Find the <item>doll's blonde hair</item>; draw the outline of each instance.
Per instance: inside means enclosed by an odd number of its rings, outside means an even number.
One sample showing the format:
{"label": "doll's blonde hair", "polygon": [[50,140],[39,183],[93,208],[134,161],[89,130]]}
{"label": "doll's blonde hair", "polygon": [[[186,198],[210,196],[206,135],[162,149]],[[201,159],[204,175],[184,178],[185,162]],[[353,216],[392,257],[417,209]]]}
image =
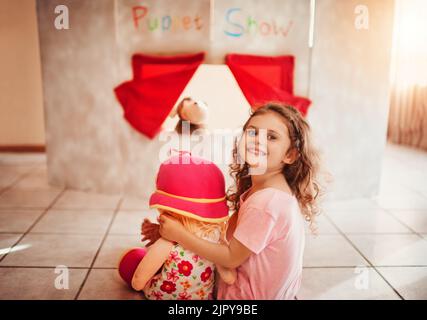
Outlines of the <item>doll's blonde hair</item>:
{"label": "doll's blonde hair", "polygon": [[226,228],[226,221],[218,222],[210,222],[200,221],[195,219],[171,212],[176,219],[180,221],[187,230],[192,233],[201,238],[207,239],[216,242],[223,238],[225,234]]}

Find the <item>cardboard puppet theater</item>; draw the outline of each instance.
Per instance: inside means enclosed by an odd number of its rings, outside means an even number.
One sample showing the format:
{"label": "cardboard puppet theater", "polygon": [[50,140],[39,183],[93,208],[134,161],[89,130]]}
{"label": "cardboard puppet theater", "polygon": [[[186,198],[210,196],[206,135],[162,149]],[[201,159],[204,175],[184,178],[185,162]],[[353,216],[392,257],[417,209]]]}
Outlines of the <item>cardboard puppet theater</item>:
{"label": "cardboard puppet theater", "polygon": [[[37,0],[37,9],[43,84],[48,172],[50,184],[81,190],[106,193],[126,193],[147,197],[151,194],[160,160],[161,144],[158,140],[170,121],[178,102],[187,95],[207,101],[209,112],[208,129],[240,128],[249,115],[248,109],[271,99],[294,106],[307,116],[318,144],[322,146],[329,169],[334,176],[337,198],[374,195],[379,183],[379,175],[374,164],[380,165],[386,133],[389,70],[393,8],[393,0],[364,0],[364,9],[369,15],[369,29],[356,29],[360,3],[356,0],[271,0],[267,1],[249,0],[107,0],[99,1],[77,0]],[[361,130],[368,133],[369,143],[360,137]],[[341,157],[352,154],[348,161]],[[349,169],[350,161],[357,169]],[[228,176],[227,165],[223,175]],[[224,159],[211,159],[218,163]]]}
{"label": "cardboard puppet theater", "polygon": [[[295,57],[290,49],[294,40],[289,43],[287,38],[293,29],[302,29],[305,24],[302,19],[294,21],[295,17],[283,13],[271,15],[278,4],[277,0],[272,8],[266,9],[272,21],[257,21],[253,18],[245,25],[237,22],[246,21],[243,7],[224,7],[225,2],[219,1],[216,8],[212,8],[209,1],[181,1],[172,4],[168,2],[167,8],[161,8],[163,3],[147,1],[145,6],[136,1],[118,1],[118,11],[120,44],[125,48],[127,56],[131,56],[128,62],[132,67],[132,79],[124,82],[114,89],[117,97],[124,111],[124,116],[131,126],[151,139],[159,133],[162,124],[170,113],[176,102],[198,68],[203,63],[221,63],[226,64],[237,82],[244,96],[252,107],[267,101],[279,101],[296,107],[305,115],[310,104],[308,99],[294,95],[294,79]],[[258,54],[255,45],[259,40],[252,40],[254,33],[258,33],[262,41],[263,54]],[[214,12],[223,12],[225,21],[213,24]],[[190,6],[185,17],[180,9],[180,2]],[[230,48],[226,45],[230,40],[245,45]],[[182,54],[172,54],[178,52]]]}

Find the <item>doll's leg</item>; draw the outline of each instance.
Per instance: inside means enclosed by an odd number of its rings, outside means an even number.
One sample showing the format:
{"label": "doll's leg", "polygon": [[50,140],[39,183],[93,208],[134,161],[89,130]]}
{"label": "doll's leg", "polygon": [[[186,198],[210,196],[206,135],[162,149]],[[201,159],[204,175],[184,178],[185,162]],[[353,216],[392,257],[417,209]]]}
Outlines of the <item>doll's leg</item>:
{"label": "doll's leg", "polygon": [[134,248],[125,252],[120,260],[118,269],[120,277],[131,287],[132,279],[136,269],[141,261],[148,251],[144,248]]}

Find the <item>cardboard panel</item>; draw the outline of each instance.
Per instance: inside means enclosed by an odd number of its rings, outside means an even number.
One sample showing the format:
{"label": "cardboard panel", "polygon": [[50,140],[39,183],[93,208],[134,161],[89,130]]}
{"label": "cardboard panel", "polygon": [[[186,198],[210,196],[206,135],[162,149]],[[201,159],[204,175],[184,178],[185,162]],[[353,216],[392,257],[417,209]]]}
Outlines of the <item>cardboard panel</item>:
{"label": "cardboard panel", "polygon": [[[111,168],[119,168],[121,155],[117,146],[117,134],[116,117],[120,117],[121,111],[118,107],[112,89],[118,81],[116,77],[117,59],[115,47],[114,0],[93,1],[81,0],[43,0],[37,2],[38,22],[42,65],[43,87],[48,165],[50,181],[54,184],[89,190],[102,190],[110,192],[120,191],[120,170],[111,170]],[[67,5],[69,17],[69,29],[56,29],[54,22],[57,15],[54,9],[59,5]]]}
{"label": "cardboard panel", "polygon": [[292,55],[296,56],[295,81],[295,93],[299,95],[306,95],[308,86],[309,56],[310,51],[308,46],[310,13],[310,0],[272,0],[268,1],[254,0],[215,0],[213,14],[214,25],[210,55],[210,61],[214,63],[221,63],[227,53],[242,53],[262,55]]}
{"label": "cardboard panel", "polygon": [[[334,196],[340,198],[358,197],[375,195],[378,189],[382,156],[386,138],[386,129],[389,100],[389,83],[390,55],[392,40],[394,0],[369,0],[363,1],[364,8],[358,0],[316,0],[315,38],[311,71],[310,94],[313,104],[309,117],[316,138],[324,154],[327,167],[334,177]],[[366,29],[365,21],[361,20],[367,8],[369,22]]]}
{"label": "cardboard panel", "polygon": [[185,0],[168,1],[150,0],[140,1],[138,0],[119,0],[115,2],[117,44],[119,53],[120,65],[120,70],[127,70],[123,75],[129,74],[129,70],[131,56],[135,53],[142,53],[158,55],[168,55],[209,51],[210,9],[210,0],[204,0],[197,1]]}

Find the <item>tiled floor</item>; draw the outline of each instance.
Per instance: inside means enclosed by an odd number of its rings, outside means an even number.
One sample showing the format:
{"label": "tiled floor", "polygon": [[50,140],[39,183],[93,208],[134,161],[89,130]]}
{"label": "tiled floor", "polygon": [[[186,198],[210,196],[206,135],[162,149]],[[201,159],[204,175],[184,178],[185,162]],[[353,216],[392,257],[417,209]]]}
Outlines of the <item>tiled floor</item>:
{"label": "tiled floor", "polygon": [[[56,188],[48,185],[45,156],[41,155],[24,155],[0,154],[0,299],[142,299],[141,295],[128,289],[119,279],[116,267],[121,253],[131,247],[140,246],[139,226],[144,216],[154,220],[156,213],[147,209],[146,200],[123,196],[109,196]],[[388,145],[384,161],[380,195],[374,199],[355,199],[324,204],[325,211],[318,221],[318,236],[310,235],[308,231],[304,262],[303,285],[297,298],[302,299],[427,299],[427,186],[427,153],[412,149]]]}

